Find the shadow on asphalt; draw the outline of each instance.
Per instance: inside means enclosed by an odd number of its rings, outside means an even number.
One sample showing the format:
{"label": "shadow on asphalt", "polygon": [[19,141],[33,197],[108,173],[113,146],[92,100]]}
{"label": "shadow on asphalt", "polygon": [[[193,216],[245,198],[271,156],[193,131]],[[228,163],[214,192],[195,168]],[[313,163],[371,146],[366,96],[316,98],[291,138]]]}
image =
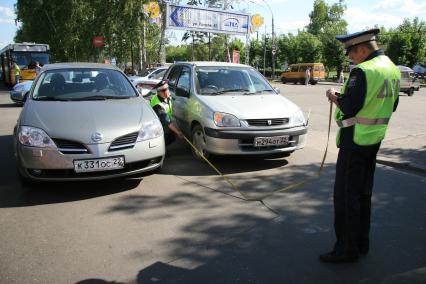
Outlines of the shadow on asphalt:
{"label": "shadow on asphalt", "polygon": [[[190,146],[184,141],[176,141],[167,148],[166,158],[162,169],[159,174],[169,175],[190,176],[202,176],[216,174],[216,172],[204,161],[200,161],[193,156]],[[265,156],[240,156],[236,155],[220,156],[215,155],[208,160],[220,171],[224,174],[230,174],[250,172],[272,169],[285,166],[289,163],[287,160],[283,158],[283,155]],[[188,168],[192,169],[188,172]]]}
{"label": "shadow on asphalt", "polygon": [[[391,283],[425,283],[426,273],[416,275],[415,271],[426,267],[424,241],[426,233],[423,229],[426,224],[423,215],[426,195],[417,186],[419,181],[389,168],[381,168],[376,171],[376,187],[373,196],[373,208],[371,246],[370,254],[354,264],[325,264],[318,261],[318,255],[330,249],[334,240],[332,199],[333,171],[329,166],[323,178],[302,187],[295,191],[282,193],[264,201],[280,213],[275,217],[252,214],[250,210],[243,212],[228,212],[226,218],[218,218],[212,214],[202,213],[220,203],[222,197],[218,195],[211,197],[197,193],[175,192],[167,196],[151,196],[147,197],[127,196],[117,200],[117,204],[109,209],[106,214],[126,213],[130,216],[154,222],[166,211],[170,220],[192,212],[193,218],[181,226],[177,235],[161,240],[160,246],[167,251],[159,256],[154,253],[135,248],[135,253],[126,256],[142,262],[152,258],[151,264],[143,266],[137,274],[126,277],[129,282],[122,282],[91,278],[76,282],[80,284],[115,283],[279,283],[381,283],[385,280],[404,275],[404,281]],[[261,182],[271,183],[270,179]]]}
{"label": "shadow on asphalt", "polygon": [[18,104],[12,103],[8,103],[6,104],[0,104],[0,108],[19,108],[17,107],[21,108],[22,106]]}
{"label": "shadow on asphalt", "polygon": [[1,182],[0,187],[0,208],[11,207],[18,207],[67,202],[99,197],[118,193],[136,188],[142,179],[118,179],[101,181],[62,183],[44,183],[31,188],[23,187],[19,181],[13,154],[12,135],[6,136],[0,136],[0,178]]}

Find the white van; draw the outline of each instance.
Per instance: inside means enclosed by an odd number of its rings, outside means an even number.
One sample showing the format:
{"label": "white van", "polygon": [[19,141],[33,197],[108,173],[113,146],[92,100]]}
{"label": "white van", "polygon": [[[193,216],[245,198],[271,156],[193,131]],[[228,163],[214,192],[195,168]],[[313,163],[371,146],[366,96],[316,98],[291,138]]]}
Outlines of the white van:
{"label": "white van", "polygon": [[400,69],[401,75],[400,92],[405,92],[408,96],[412,96],[414,93],[414,91],[418,91],[420,87],[420,83],[416,78],[414,72],[411,68],[404,66],[399,65],[398,68]]}

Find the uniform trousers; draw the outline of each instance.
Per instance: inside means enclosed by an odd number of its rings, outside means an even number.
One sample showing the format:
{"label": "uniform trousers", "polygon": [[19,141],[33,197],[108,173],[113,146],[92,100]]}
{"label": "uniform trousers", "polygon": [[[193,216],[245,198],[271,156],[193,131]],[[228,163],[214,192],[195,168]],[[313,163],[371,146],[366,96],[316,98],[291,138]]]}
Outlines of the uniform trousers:
{"label": "uniform trousers", "polygon": [[374,182],[374,175],[376,163],[376,157],[380,144],[359,149],[354,149],[340,148],[336,167],[336,173],[334,189],[334,225],[336,237],[336,241],[334,249],[337,253],[353,255],[357,255],[360,252],[367,253],[369,248],[369,239],[372,191]]}

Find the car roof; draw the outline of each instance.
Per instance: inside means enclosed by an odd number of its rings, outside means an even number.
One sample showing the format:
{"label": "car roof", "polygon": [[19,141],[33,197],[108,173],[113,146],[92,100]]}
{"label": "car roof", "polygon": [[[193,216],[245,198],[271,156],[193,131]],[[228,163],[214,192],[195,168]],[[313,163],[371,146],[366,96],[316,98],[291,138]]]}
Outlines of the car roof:
{"label": "car roof", "polygon": [[47,64],[42,67],[42,70],[48,70],[67,69],[82,68],[101,69],[120,70],[116,66],[109,64],[96,63],[78,62],[74,62],[70,63],[61,63]]}
{"label": "car roof", "polygon": [[209,61],[191,61],[189,62],[177,62],[174,64],[186,64],[193,65],[201,67],[215,66],[219,66],[238,67],[252,67],[247,65],[242,64],[225,62],[219,62],[213,61],[215,62]]}
{"label": "car roof", "polygon": [[400,71],[410,72],[414,72],[411,68],[404,66],[400,65],[396,66],[400,69]]}

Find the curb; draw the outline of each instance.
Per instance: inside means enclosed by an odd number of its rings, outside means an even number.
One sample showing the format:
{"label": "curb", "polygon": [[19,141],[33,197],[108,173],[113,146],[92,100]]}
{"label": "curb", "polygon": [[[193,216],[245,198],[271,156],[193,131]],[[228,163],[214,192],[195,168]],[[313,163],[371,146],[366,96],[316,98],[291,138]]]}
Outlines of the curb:
{"label": "curb", "polygon": [[379,165],[380,164],[392,167],[396,169],[398,169],[423,175],[425,175],[426,177],[426,168],[421,167],[410,164],[411,163],[396,162],[380,158],[377,158],[376,161]]}

